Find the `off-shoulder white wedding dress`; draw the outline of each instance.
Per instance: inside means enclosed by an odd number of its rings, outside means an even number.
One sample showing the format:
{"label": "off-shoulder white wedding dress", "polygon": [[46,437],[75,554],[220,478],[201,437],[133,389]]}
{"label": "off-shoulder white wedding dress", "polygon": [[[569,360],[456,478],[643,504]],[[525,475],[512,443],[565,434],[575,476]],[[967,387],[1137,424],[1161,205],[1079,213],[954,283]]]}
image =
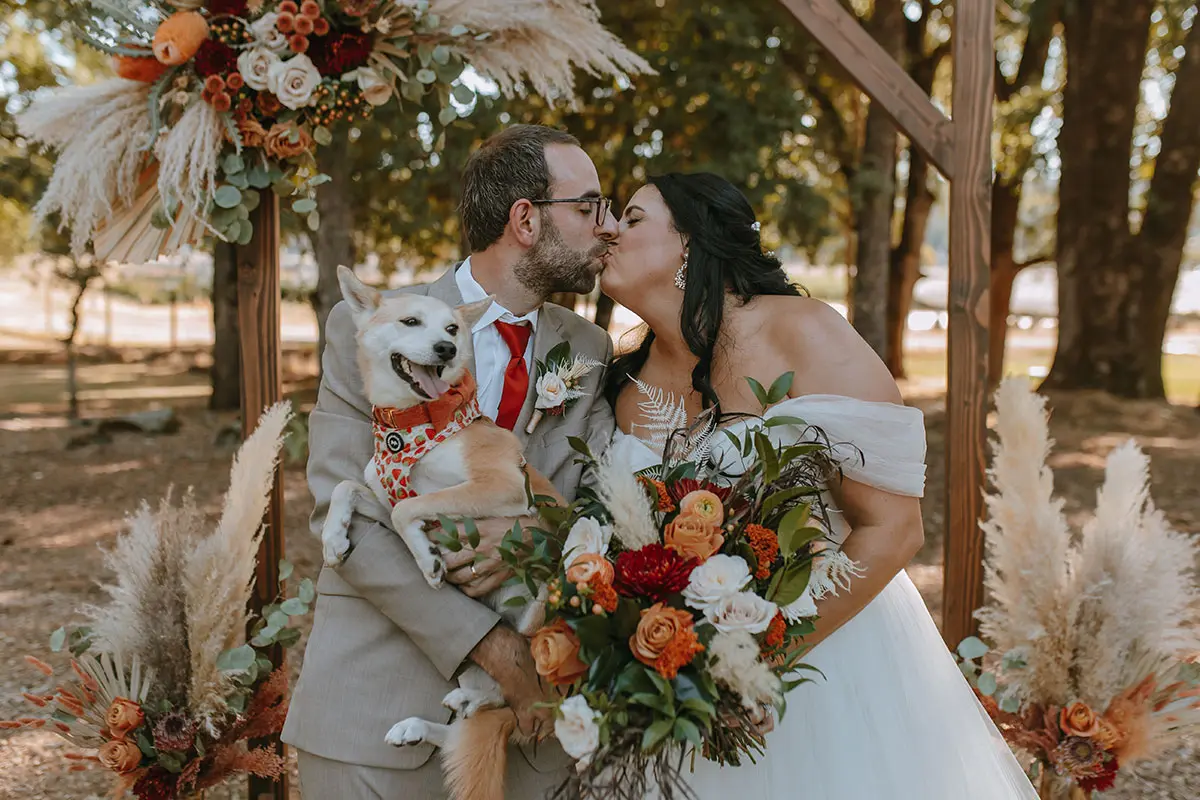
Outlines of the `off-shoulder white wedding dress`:
{"label": "off-shoulder white wedding dress", "polygon": [[[767,753],[754,764],[726,768],[699,758],[688,782],[702,800],[1012,800],[1038,797],[1035,790],[963,677],[913,583],[903,571],[859,613],[804,658],[826,675],[789,693],[786,714],[767,737]],[[829,395],[808,395],[787,400],[769,409],[764,416],[793,416],[821,429],[837,447],[845,477],[898,495],[921,497],[925,486],[925,431],[922,412],[914,408]],[[642,439],[617,431],[613,454],[640,469],[658,462],[662,454]],[[726,437],[717,436],[712,454],[727,472],[739,473],[740,457]],[[767,431],[775,442],[792,443],[813,434],[793,425],[780,425]],[[831,505],[832,540],[838,544],[847,537],[848,527]]]}

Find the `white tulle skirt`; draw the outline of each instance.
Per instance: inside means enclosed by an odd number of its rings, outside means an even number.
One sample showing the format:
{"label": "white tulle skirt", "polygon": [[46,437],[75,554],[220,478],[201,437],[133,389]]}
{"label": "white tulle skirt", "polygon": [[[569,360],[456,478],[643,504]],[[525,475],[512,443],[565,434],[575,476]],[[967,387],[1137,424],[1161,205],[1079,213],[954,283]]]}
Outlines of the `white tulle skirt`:
{"label": "white tulle skirt", "polygon": [[796,688],[788,696],[787,715],[767,737],[767,755],[754,764],[725,768],[699,758],[688,781],[701,800],[1026,800],[1038,795],[962,675],[913,583],[902,572],[860,613],[813,650],[804,660],[820,669],[826,677]]}

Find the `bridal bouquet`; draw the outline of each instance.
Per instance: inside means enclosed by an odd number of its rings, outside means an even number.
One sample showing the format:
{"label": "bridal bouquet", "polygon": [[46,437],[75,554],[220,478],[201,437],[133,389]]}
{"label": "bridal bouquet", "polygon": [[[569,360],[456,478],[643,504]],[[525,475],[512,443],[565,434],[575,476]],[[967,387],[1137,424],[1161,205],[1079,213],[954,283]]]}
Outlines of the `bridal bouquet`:
{"label": "bridal bouquet", "polygon": [[987,499],[991,519],[985,523],[988,605],[978,612],[983,637],[992,643],[994,656],[981,639],[968,639],[959,646],[965,672],[973,679],[984,705],[1009,743],[1031,756],[1044,799],[1072,792],[1085,795],[1111,788],[1120,769],[1134,761],[1150,757],[1200,729],[1200,596],[1193,571],[1198,552],[1190,538],[1173,531],[1148,496],[1149,460],[1132,441],[1118,447],[1109,456],[1094,518],[1075,540],[1062,512],[1062,501],[1052,498],[1053,476],[1045,461],[1051,446],[1043,400],[1021,382],[1010,379],[997,391],[998,434],[991,474],[995,490]]}
{"label": "bridal bouquet", "polygon": [[[314,231],[319,226],[314,187],[329,179],[316,169],[315,148],[331,143],[340,123],[361,124],[388,102],[413,103],[412,126],[430,127],[431,118],[417,116],[424,97],[436,97],[438,125],[447,126],[474,106],[476,92],[460,79],[468,66],[507,95],[529,87],[554,102],[574,95],[573,69],[615,76],[652,70],[601,25],[593,0],[83,0],[84,18],[77,32],[83,42],[112,56],[116,78],[91,85],[59,89],[37,97],[20,119],[22,134],[60,150],[53,177],[36,211],[43,218],[58,211],[64,226],[73,227],[72,248],[80,253],[91,239],[100,259],[145,261],[211,234],[245,245],[254,233],[250,216],[265,189],[291,199],[291,207]],[[431,128],[428,137],[435,150],[441,147]]]}
{"label": "bridal bouquet", "polygon": [[[820,440],[782,446],[772,441],[771,428],[786,425],[808,426],[800,419],[777,417],[734,429],[717,430],[702,421],[687,430],[665,430],[682,419],[656,412],[665,444],[663,464],[638,472],[615,446],[598,461],[580,440],[571,443],[595,473],[594,490],[585,489],[572,507],[541,506],[542,527],[510,533],[500,554],[533,595],[547,598],[547,621],[530,645],[539,673],[565,695],[557,705],[556,737],[577,763],[576,774],[560,790],[561,796],[643,798],[649,781],[666,797],[688,792],[680,771],[685,751],[734,766],[762,752],[764,743],[755,726],[773,709],[784,713],[786,692],[811,679],[802,676],[803,637],[814,629],[815,600],[846,585],[856,566],[838,550],[827,546],[828,520],[821,489],[837,472],[830,444]],[[728,437],[745,473],[726,476],[708,455],[716,437]],[[786,397],[791,376],[784,376],[769,391],[755,385],[765,406]],[[643,405],[650,411],[664,407],[660,396]]]}
{"label": "bridal bouquet", "polygon": [[[290,646],[300,638],[290,620],[306,613],[316,593],[311,580],[300,583],[298,595],[266,608],[247,641],[247,610],[264,514],[283,432],[291,413],[282,403],[268,411],[235,460],[221,518],[213,530],[189,494],[178,506],[165,500],[155,513],[146,504],[129,519],[129,529],[105,559],[116,578],[107,604],[85,609],[90,625],[59,629],[51,636],[51,650],[71,653],[65,676],[56,679],[54,666],[30,655],[26,660],[43,675],[44,682],[23,695],[36,711],[31,716],[0,723],[3,728],[43,728],[52,730],[83,751],[67,754],[74,771],[99,766],[114,774],[114,796],[131,790],[141,800],[189,797],[240,773],[277,778],[287,765],[271,748],[253,746],[250,741],[280,732],[287,712],[287,675],[283,668],[273,670],[265,650],[275,644]],[[284,578],[292,568],[283,563],[281,573]]]}

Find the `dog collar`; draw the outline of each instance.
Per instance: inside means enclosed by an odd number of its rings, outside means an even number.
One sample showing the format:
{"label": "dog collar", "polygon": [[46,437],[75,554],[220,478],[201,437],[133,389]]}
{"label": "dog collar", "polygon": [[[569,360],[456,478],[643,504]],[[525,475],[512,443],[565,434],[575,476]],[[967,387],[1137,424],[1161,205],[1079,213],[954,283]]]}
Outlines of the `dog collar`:
{"label": "dog collar", "polygon": [[375,423],[387,429],[409,429],[432,424],[435,434],[441,432],[454,422],[459,411],[470,405],[476,398],[476,384],[473,377],[469,371],[465,371],[462,379],[436,399],[404,409],[373,407],[373,418]]}

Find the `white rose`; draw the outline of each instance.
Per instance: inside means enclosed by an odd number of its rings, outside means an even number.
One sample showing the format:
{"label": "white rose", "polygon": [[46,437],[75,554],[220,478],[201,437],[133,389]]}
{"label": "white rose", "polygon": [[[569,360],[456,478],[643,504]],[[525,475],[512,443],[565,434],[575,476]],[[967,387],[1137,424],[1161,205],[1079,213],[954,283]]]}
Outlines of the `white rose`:
{"label": "white rose", "polygon": [[537,397],[535,408],[545,410],[558,407],[565,402],[568,390],[564,381],[554,372],[548,372],[539,378],[536,385]]}
{"label": "white rose", "polygon": [[368,67],[362,67],[357,70],[357,84],[362,93],[365,100],[372,106],[381,106],[388,102],[393,92],[392,86],[376,71]]}
{"label": "white rose", "polygon": [[238,71],[242,76],[246,85],[256,91],[262,91],[267,89],[270,83],[270,70],[281,61],[276,54],[262,47],[254,47],[242,51],[237,58]]}
{"label": "white rose", "polygon": [[283,33],[276,27],[278,13],[272,12],[264,15],[254,22],[250,24],[249,28],[255,39],[262,45],[274,53],[281,53],[289,50],[289,43],[288,36]]}
{"label": "white rose", "polygon": [[560,704],[561,718],[556,719],[554,728],[556,737],[565,752],[573,758],[586,764],[599,745],[600,728],[597,722],[601,715],[589,706],[584,696],[576,694],[566,699]]}
{"label": "white rose", "polygon": [[750,581],[751,575],[747,562],[741,557],[722,554],[715,554],[691,572],[688,586],[682,591],[686,604],[698,610],[705,611],[726,596],[737,593]]}
{"label": "white rose", "polygon": [[612,528],[602,524],[596,519],[589,517],[583,517],[574,523],[564,544],[565,566],[569,568],[579,556],[590,553],[601,555],[606,555],[612,535]]}
{"label": "white rose", "polygon": [[752,592],[739,592],[722,598],[705,610],[705,615],[718,631],[727,633],[740,630],[755,634],[764,632],[778,611],[776,604],[763,598]]}
{"label": "white rose", "polygon": [[286,108],[296,110],[311,104],[313,91],[318,87],[321,81],[321,75],[309,57],[302,53],[286,61],[280,61],[272,65],[269,72],[269,88]]}

